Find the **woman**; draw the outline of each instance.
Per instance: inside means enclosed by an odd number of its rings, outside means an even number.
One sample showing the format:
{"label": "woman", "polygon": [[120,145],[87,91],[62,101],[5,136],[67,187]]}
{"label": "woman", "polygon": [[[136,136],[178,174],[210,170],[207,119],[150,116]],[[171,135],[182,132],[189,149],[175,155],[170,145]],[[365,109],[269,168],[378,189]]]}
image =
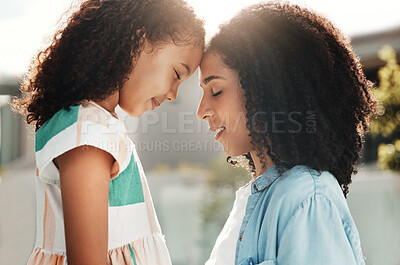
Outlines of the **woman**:
{"label": "woman", "polygon": [[234,206],[206,264],[277,264],[281,265],[344,264],[365,264],[358,232],[346,202],[349,186],[362,145],[363,136],[376,112],[376,103],[371,94],[372,84],[366,79],[346,37],[324,18],[308,10],[294,5],[273,3],[256,4],[243,10],[229,22],[221,27],[219,33],[211,39],[201,64],[201,83],[204,93],[198,109],[198,117],[208,122],[211,130],[216,132],[215,139],[222,144],[230,162],[234,164],[239,163],[230,156],[246,156],[253,174],[253,180],[237,191]]}

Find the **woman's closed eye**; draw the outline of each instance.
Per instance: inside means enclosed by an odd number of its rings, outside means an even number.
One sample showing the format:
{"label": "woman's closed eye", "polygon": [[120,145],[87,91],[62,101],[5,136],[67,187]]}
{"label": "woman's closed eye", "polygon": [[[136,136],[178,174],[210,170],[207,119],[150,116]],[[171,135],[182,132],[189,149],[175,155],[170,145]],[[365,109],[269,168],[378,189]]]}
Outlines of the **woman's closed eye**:
{"label": "woman's closed eye", "polygon": [[222,92],[222,90],[221,90],[217,92],[216,93],[212,92],[212,96],[214,97],[219,96]]}

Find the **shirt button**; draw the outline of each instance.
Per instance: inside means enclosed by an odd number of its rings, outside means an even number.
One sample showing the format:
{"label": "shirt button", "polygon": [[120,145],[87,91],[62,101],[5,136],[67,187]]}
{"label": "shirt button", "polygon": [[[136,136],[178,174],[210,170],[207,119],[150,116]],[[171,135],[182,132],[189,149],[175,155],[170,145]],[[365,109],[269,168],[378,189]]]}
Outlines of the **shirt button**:
{"label": "shirt button", "polygon": [[240,242],[242,240],[243,236],[243,234],[241,234],[239,238]]}

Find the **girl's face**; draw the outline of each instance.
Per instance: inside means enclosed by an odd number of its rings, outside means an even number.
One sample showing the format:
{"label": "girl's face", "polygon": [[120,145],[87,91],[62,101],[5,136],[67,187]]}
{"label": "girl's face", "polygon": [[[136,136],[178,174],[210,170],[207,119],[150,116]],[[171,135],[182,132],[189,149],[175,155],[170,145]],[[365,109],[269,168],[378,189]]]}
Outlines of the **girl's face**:
{"label": "girl's face", "polygon": [[211,131],[216,132],[215,139],[223,145],[224,151],[228,156],[236,156],[245,154],[252,150],[251,138],[246,127],[246,122],[245,97],[244,92],[240,84],[239,77],[237,72],[227,67],[223,62],[221,58],[217,53],[212,52],[206,54],[202,61],[200,66],[201,74],[200,84],[203,90],[203,95],[198,110],[198,117],[208,122]]}
{"label": "girl's face", "polygon": [[127,80],[119,92],[119,104],[121,108],[131,116],[138,117],[148,110],[152,110],[161,104],[165,101],[172,101],[176,100],[178,87],[181,83],[192,75],[200,63],[202,55],[202,47],[195,48],[191,43],[185,46],[178,46],[172,43],[166,44],[159,47],[153,47],[146,43],[140,57],[134,63],[133,71],[129,75]]}

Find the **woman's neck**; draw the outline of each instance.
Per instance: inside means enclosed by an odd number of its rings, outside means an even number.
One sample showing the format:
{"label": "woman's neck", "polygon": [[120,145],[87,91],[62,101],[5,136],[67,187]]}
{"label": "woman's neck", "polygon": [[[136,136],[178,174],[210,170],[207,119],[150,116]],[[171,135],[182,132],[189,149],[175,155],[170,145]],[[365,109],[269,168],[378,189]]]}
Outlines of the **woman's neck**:
{"label": "woman's neck", "polygon": [[262,162],[260,158],[257,154],[257,151],[253,150],[255,151],[251,151],[250,154],[254,163],[255,167],[256,174],[255,175],[253,178],[255,179],[256,178],[262,174],[270,167],[274,164],[269,156],[264,151],[265,164],[263,163]]}

